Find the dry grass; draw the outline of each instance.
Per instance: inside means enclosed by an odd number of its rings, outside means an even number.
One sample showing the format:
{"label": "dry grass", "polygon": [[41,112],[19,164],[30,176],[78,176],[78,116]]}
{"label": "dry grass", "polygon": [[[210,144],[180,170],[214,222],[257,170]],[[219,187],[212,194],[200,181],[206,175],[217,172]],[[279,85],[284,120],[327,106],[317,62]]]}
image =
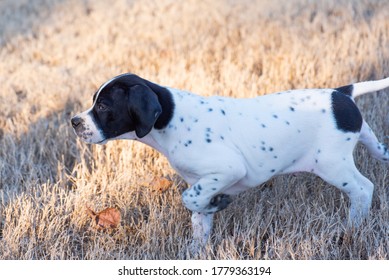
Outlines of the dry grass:
{"label": "dry grass", "polygon": [[[119,141],[102,146],[89,146],[77,140],[69,125],[70,116],[90,106],[92,93],[105,80],[120,73],[130,71],[161,84],[186,89],[206,95],[216,94],[239,97],[249,97],[290,88],[321,87],[336,87],[353,81],[389,77],[389,2],[376,0],[352,1],[339,0],[321,1],[299,0],[240,1],[226,0],[152,1],[2,0],[0,7],[0,259],[177,259],[191,238],[190,213],[181,205],[180,194],[186,186],[174,173],[164,158],[150,148],[138,143]],[[338,191],[312,175],[286,176],[275,178],[257,189],[239,196],[227,210],[217,214],[213,236],[201,258],[210,259],[389,259],[389,166],[378,163],[368,155],[365,149],[359,146],[354,153],[360,170],[376,184],[370,220],[357,230],[346,231],[339,222],[347,216],[348,200]],[[389,133],[384,124],[389,97],[387,92],[360,98],[357,103],[380,139]],[[115,206],[121,209],[123,219],[120,229],[109,232],[94,231],[85,209],[86,204],[97,210]],[[174,186],[163,194],[139,185],[144,178],[153,175],[174,177]]]}

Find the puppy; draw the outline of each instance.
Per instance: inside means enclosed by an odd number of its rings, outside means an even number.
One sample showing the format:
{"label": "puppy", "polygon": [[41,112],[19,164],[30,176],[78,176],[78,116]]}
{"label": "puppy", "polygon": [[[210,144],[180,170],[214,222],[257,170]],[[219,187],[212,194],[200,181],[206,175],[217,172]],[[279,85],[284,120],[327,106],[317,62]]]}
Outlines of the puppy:
{"label": "puppy", "polygon": [[[389,162],[389,153],[387,147],[379,142],[367,123],[363,119],[359,110],[354,102],[354,98],[369,92],[380,90],[389,86],[389,78],[376,81],[363,82],[332,89],[309,89],[285,91],[249,99],[239,99],[216,96],[204,97],[185,91],[161,86],[141,78],[133,74],[127,73],[113,78],[102,85],[94,95],[92,107],[72,118],[71,122],[76,134],[87,143],[104,144],[108,141],[118,139],[128,139],[140,141],[154,148],[166,156],[172,166],[186,181],[190,186],[182,195],[183,204],[192,212],[193,236],[192,251],[196,252],[206,244],[211,231],[214,213],[226,208],[232,201],[231,196],[259,185],[276,175],[306,171],[316,174],[348,195],[351,203],[349,218],[354,225],[358,225],[368,214],[371,204],[374,185],[359,172],[354,164],[353,151],[358,140],[365,145],[374,158],[384,162]],[[386,94],[382,99],[387,101]]]}

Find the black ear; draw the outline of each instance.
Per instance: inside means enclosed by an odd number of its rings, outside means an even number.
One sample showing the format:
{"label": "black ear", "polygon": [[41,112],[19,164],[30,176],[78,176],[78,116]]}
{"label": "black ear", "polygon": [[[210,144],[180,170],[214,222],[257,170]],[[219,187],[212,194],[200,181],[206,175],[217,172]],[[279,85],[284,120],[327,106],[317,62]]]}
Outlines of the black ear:
{"label": "black ear", "polygon": [[128,109],[130,113],[135,119],[135,130],[137,137],[141,138],[150,132],[162,111],[162,109],[157,96],[150,88],[144,85],[136,85],[130,88],[128,103]]}

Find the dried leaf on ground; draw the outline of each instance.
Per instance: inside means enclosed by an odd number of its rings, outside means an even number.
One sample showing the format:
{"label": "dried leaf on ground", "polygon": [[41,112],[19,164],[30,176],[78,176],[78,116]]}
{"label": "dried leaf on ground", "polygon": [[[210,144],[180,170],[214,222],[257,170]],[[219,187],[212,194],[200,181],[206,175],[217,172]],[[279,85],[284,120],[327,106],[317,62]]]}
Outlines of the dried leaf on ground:
{"label": "dried leaf on ground", "polygon": [[173,182],[170,180],[163,177],[153,177],[155,178],[151,181],[150,186],[152,189],[156,191],[163,192],[167,190],[172,186]]}
{"label": "dried leaf on ground", "polygon": [[121,215],[120,211],[116,208],[107,208],[97,213],[95,212],[87,206],[87,212],[90,217],[95,221],[95,224],[98,228],[103,229],[117,228],[120,223],[121,219]]}
{"label": "dried leaf on ground", "polygon": [[163,192],[167,190],[173,185],[173,181],[170,180],[164,177],[154,176],[149,176],[149,177],[140,182],[140,185],[147,187],[150,187],[152,190],[160,192]]}

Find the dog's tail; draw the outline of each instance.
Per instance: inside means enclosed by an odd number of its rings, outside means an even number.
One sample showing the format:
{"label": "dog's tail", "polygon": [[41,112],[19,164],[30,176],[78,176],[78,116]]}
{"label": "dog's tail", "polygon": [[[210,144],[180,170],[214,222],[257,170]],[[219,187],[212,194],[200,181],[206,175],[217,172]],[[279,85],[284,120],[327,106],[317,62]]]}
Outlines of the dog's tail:
{"label": "dog's tail", "polygon": [[389,87],[389,77],[384,79],[372,81],[368,81],[356,83],[341,87],[337,88],[335,89],[353,98],[354,98],[367,93],[376,91],[384,89],[388,87]]}

